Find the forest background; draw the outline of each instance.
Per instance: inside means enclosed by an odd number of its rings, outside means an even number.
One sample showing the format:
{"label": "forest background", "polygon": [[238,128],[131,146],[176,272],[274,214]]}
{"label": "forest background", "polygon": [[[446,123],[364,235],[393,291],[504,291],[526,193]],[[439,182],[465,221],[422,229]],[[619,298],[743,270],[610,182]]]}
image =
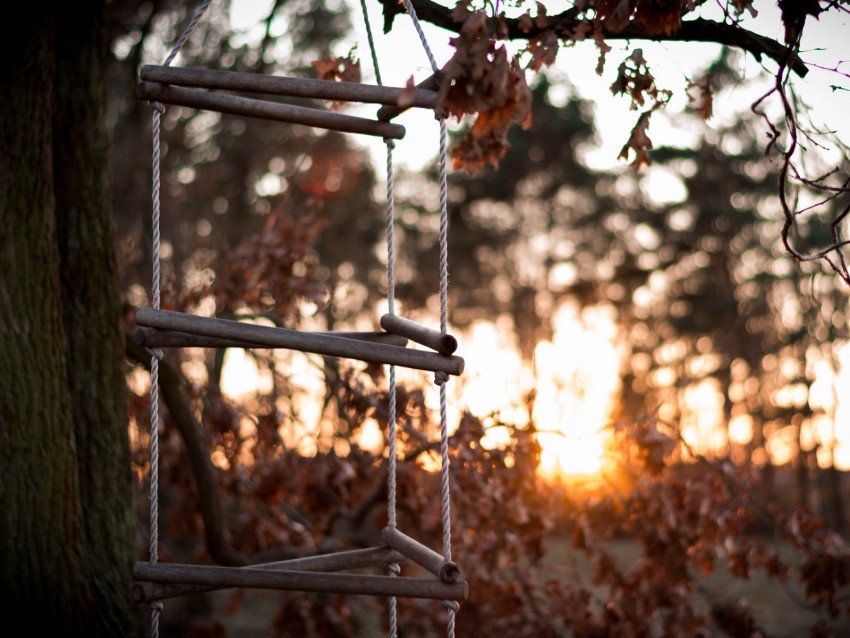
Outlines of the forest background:
{"label": "forest background", "polygon": [[[691,104],[669,119],[686,144],[646,144],[668,95],[650,82],[647,104],[630,90],[635,130],[623,143],[627,164],[602,169],[593,151],[605,122],[556,67],[531,80],[533,126],[508,130],[510,150],[493,166],[491,149],[450,175],[450,323],[467,361],[467,373],[451,384],[455,554],[473,588],[458,617],[460,635],[577,636],[704,635],[799,635],[800,628],[761,614],[727,586],[711,587],[711,577],[757,583],[777,581],[788,606],[799,606],[813,636],[842,635],[850,560],[845,541],[849,427],[846,265],[840,251],[802,263],[782,244],[784,217],[776,186],[783,155],[769,155],[769,126],[744,105],[736,117],[709,119],[712,106],[773,77],[743,78],[747,53],[720,47],[675,95]],[[281,351],[185,349],[169,351],[162,364],[162,559],[235,565],[373,544],[386,518],[386,378],[382,368]],[[344,135],[172,107],[163,117],[163,308],[303,329],[372,329],[386,305],[382,170],[372,149]],[[109,2],[106,17],[112,192],[130,402],[129,436],[138,502],[137,546],[147,548],[148,353],[133,343],[134,310],[150,303],[149,107],[134,97],[140,64],[161,61],[195,7],[182,2]],[[233,26],[238,14],[215,7],[181,54],[180,65],[311,76],[323,68],[349,72],[358,8],[343,3],[275,2],[258,13],[259,23]],[[397,175],[397,296],[405,315],[433,323],[437,290],[436,171],[421,162]],[[437,500],[434,395],[429,378],[410,374],[399,391],[402,449],[399,492],[401,526],[437,548],[441,532]],[[382,604],[343,596],[286,593],[275,596],[260,635],[381,636]],[[166,604],[166,635],[227,635],[243,605],[256,617],[250,591]],[[811,246],[829,246],[845,203],[837,196],[795,222],[792,239]],[[824,148],[805,164],[841,185],[847,168],[846,144],[808,122],[799,128]],[[405,635],[438,635],[443,621],[439,603],[403,600],[399,616]],[[650,65],[632,48],[607,53],[616,78],[649,79]],[[535,71],[548,65],[551,47],[538,40],[520,59]],[[797,182],[792,197],[803,208],[817,201],[822,181]],[[436,147],[436,125],[432,142],[413,134],[410,142],[423,152]],[[835,66],[836,92],[847,91],[846,76]],[[597,65],[598,50],[587,48],[588,67]],[[536,21],[546,10],[527,6]]]}

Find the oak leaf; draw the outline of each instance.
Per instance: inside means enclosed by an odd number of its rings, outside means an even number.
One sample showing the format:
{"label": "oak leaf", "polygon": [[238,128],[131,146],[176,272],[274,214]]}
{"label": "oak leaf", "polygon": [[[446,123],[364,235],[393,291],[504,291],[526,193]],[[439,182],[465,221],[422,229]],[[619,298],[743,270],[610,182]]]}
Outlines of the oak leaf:
{"label": "oak leaf", "polygon": [[415,99],[416,89],[413,76],[411,75],[406,82],[405,86],[400,93],[396,104],[401,107],[407,107],[411,105]]}
{"label": "oak leaf", "polygon": [[636,0],[603,0],[596,6],[598,18],[602,20],[607,28],[613,33],[617,33],[623,30],[628,24],[635,8]]}
{"label": "oak leaf", "polygon": [[361,83],[361,72],[359,60],[351,56],[347,57],[341,56],[336,57],[327,57],[323,59],[314,61],[311,64],[316,71],[319,79],[333,81],[341,81],[357,83]]}
{"label": "oak leaf", "polygon": [[689,83],[687,93],[690,108],[698,113],[704,120],[708,120],[713,114],[713,99],[712,78],[710,74],[706,74],[700,78]]}

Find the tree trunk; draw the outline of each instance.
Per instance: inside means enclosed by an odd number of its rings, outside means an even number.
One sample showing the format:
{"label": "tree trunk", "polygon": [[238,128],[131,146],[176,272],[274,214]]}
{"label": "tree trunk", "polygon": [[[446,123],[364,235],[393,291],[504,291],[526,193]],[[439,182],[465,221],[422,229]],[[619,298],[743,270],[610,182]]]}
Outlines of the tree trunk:
{"label": "tree trunk", "polygon": [[127,635],[135,608],[127,589],[134,560],[133,486],[127,424],[127,391],[124,376],[124,346],[110,192],[106,97],[107,44],[105,40],[104,7],[100,0],[83,3],[57,3],[56,66],[53,126],[54,138],[54,185],[57,203],[57,221],[66,359],[71,394],[85,537],[92,573],[91,582],[98,614],[89,631],[104,636]]}
{"label": "tree trunk", "polygon": [[0,94],[0,240],[0,452],[0,589],[5,609],[33,634],[76,636],[134,635],[138,626],[130,596],[133,554],[132,487],[127,439],[119,307],[108,192],[102,3],[94,3],[26,5],[10,36],[0,44],[0,74],[5,88]]}

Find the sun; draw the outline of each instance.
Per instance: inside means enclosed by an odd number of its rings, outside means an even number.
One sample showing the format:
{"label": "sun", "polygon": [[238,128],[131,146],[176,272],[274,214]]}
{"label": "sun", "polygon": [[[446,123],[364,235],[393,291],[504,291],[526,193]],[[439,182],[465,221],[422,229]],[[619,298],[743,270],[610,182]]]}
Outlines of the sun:
{"label": "sun", "polygon": [[610,432],[607,427],[620,383],[619,373],[621,356],[616,345],[617,328],[611,308],[598,306],[581,309],[576,304],[568,303],[561,306],[554,319],[555,330],[552,340],[539,343],[535,350],[536,397],[533,414],[542,451],[539,472],[544,478],[586,477],[599,474],[604,468]]}
{"label": "sun", "polygon": [[[553,318],[554,332],[551,340],[536,344],[533,363],[524,363],[512,339],[515,335],[507,317],[492,322],[478,322],[462,340],[467,366],[456,400],[475,415],[483,418],[497,412],[500,420],[518,427],[529,427],[533,421],[541,448],[540,477],[556,480],[597,476],[606,464],[606,451],[611,434],[607,426],[619,387],[621,354],[616,345],[618,331],[612,309],[602,306],[583,308],[569,302],[561,305]],[[505,445],[510,435],[506,428],[492,428],[482,442],[486,446]],[[522,401],[533,391],[535,398],[531,414]]]}

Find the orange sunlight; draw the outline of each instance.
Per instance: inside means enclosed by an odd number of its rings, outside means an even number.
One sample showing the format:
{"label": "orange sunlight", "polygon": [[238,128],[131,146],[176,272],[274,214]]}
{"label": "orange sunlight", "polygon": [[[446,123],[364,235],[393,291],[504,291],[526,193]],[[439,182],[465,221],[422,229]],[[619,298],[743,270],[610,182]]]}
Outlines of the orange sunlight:
{"label": "orange sunlight", "polygon": [[580,310],[576,304],[564,304],[557,312],[554,322],[555,329],[552,341],[539,343],[535,349],[536,393],[533,416],[540,432],[539,439],[542,449],[540,473],[545,479],[595,477],[605,466],[606,449],[611,433],[606,429],[619,385],[620,354],[615,344],[617,329],[611,309],[598,306]]}
{"label": "orange sunlight", "polygon": [[[539,475],[549,480],[595,477],[603,468],[610,434],[606,427],[619,384],[620,355],[615,344],[617,330],[612,310],[601,306],[583,309],[572,303],[564,303],[553,317],[554,332],[552,340],[538,343],[535,349],[533,365],[524,364],[514,342],[514,331],[509,317],[500,317],[495,323],[479,322],[461,339],[461,350],[467,362],[467,368],[457,387],[456,401],[480,418],[497,412],[500,422],[526,427],[532,419],[539,431],[538,440],[542,448]],[[492,422],[484,441],[485,445],[498,446],[507,440],[509,432]],[[524,400],[532,390],[535,398],[530,412]]]}
{"label": "orange sunlight", "polygon": [[[505,314],[492,322],[478,322],[460,336],[460,350],[466,361],[465,373],[451,384],[449,424],[454,429],[463,410],[485,419],[485,424],[490,426],[483,442],[487,446],[502,446],[509,438],[509,431],[498,423],[527,428],[532,419],[540,433],[538,439],[542,448],[540,475],[549,480],[592,477],[604,467],[606,446],[611,435],[606,428],[619,383],[620,354],[615,344],[617,330],[612,309],[600,306],[582,309],[573,303],[565,303],[557,311],[552,322],[554,330],[552,340],[538,343],[534,351],[534,364],[524,363],[516,345],[512,319]],[[256,391],[269,392],[271,383],[269,370],[259,370],[254,358],[243,350],[232,348],[227,351],[221,381],[222,392],[237,403],[245,402]],[[280,351],[281,364],[300,369],[299,379],[312,390],[299,402],[300,428],[309,429],[320,420],[321,390],[311,377],[316,376],[308,355]],[[376,422],[369,422],[358,432],[358,445],[374,450],[383,445],[383,435]],[[311,441],[312,446],[297,445],[303,454],[315,453],[315,438],[307,433],[281,432],[289,444]],[[430,377],[419,372],[399,370],[400,382],[422,383],[427,389]],[[438,407],[438,393],[426,391],[426,403],[435,411]],[[535,396],[532,405],[527,405],[527,396]],[[498,419],[486,419],[495,413]],[[306,396],[318,397],[315,402]]]}

